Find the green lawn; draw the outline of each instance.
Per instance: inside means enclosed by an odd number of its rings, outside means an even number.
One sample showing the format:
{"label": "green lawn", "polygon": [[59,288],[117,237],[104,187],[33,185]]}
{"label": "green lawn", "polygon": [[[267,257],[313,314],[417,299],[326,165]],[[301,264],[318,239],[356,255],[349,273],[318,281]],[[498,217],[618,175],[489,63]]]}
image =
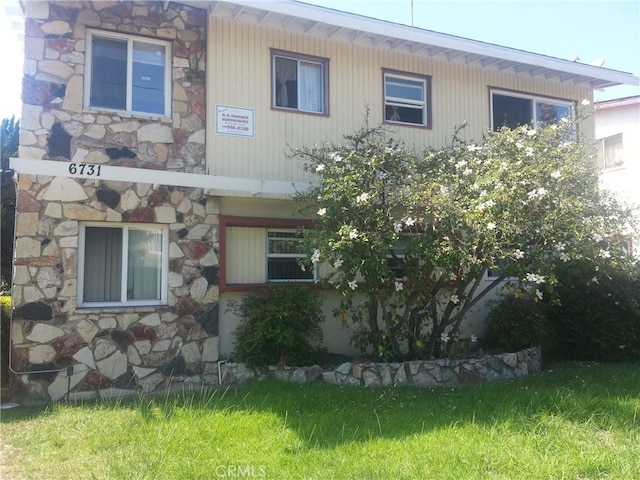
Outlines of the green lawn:
{"label": "green lawn", "polygon": [[205,479],[228,478],[310,479],[635,479],[640,478],[640,365],[564,364],[541,375],[504,384],[475,386],[453,389],[386,388],[374,389],[264,382],[186,396],[152,397],[117,402],[18,408],[2,412],[3,475],[11,479]]}

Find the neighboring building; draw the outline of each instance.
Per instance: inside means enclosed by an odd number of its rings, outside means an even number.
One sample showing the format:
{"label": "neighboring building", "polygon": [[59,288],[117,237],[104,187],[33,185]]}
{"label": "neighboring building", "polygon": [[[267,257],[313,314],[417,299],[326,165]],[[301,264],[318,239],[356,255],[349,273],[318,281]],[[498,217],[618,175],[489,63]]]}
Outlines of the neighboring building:
{"label": "neighboring building", "polygon": [[[57,1],[25,1],[25,70],[19,158],[12,161],[17,183],[17,220],[13,294],[12,367],[31,394],[60,399],[70,389],[79,392],[109,387],[153,390],[173,378],[217,382],[218,359],[234,352],[233,332],[239,320],[226,310],[230,300],[259,285],[286,280],[312,281],[295,266],[296,253],[281,254],[283,246],[296,244],[295,227],[306,220],[294,218],[290,195],[314,180],[286,155],[288,148],[338,139],[360,127],[368,108],[370,124],[384,123],[394,128],[399,139],[416,147],[445,145],[456,126],[467,120],[466,137],[479,139],[486,128],[544,118],[547,122],[573,115],[577,104],[598,88],[639,81],[632,75],[294,2],[206,1]],[[333,352],[350,352],[349,335],[335,320],[324,325],[325,344]]]}
{"label": "neighboring building", "polygon": [[[598,166],[601,173],[602,186],[616,193],[620,198],[637,206],[640,216],[640,189],[637,184],[640,179],[640,96],[629,97],[598,102],[595,109],[595,131]],[[635,255],[640,257],[640,238],[636,237],[632,242],[632,247]]]}

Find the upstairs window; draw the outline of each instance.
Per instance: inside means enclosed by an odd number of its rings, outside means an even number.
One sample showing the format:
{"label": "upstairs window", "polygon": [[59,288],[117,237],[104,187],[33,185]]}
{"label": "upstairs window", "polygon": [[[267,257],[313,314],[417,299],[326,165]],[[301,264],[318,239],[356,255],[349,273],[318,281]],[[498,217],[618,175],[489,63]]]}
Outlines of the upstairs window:
{"label": "upstairs window", "polygon": [[392,73],[388,71],[384,71],[384,114],[385,122],[391,123],[430,127],[429,103],[430,89],[430,77],[407,74]]}
{"label": "upstairs window", "polygon": [[597,149],[598,147],[598,165],[600,170],[610,170],[624,167],[623,137],[622,133],[610,136],[598,140]]}
{"label": "upstairs window", "polygon": [[273,107],[280,109],[288,109],[306,113],[327,114],[327,71],[328,61],[324,59],[287,53],[273,52],[272,56],[273,84]]}
{"label": "upstairs window", "polygon": [[87,40],[88,48],[85,89],[85,107],[89,109],[120,111],[147,115],[170,116],[170,61],[171,57],[170,44],[167,42],[121,34],[89,31]]}
{"label": "upstairs window", "polygon": [[557,124],[564,118],[573,120],[573,106],[572,102],[551,99],[521,94],[492,91],[491,96],[492,122],[492,129],[496,131],[505,126],[512,129],[532,123],[543,124]]}
{"label": "upstairs window", "polygon": [[167,303],[168,235],[167,226],[140,224],[88,224],[81,225],[79,241],[79,261],[78,304],[85,307],[98,306],[127,306],[158,305]]}
{"label": "upstairs window", "polygon": [[302,237],[297,231],[289,230],[267,230],[267,281],[272,282],[289,282],[312,281],[315,279],[315,269],[304,269],[298,264],[299,259],[303,259],[308,257],[308,253],[304,251],[302,243]]}

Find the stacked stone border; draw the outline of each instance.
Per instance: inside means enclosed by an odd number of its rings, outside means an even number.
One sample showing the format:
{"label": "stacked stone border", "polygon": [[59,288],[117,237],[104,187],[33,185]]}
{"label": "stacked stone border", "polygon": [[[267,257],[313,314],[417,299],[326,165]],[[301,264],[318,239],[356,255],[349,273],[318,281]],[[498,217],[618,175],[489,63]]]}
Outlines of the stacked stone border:
{"label": "stacked stone border", "polygon": [[[410,361],[399,363],[371,363],[345,362],[333,370],[324,370],[318,365],[306,367],[270,367],[266,369],[253,369],[242,363],[218,363],[218,371],[203,375],[184,377],[177,377],[163,390],[154,390],[154,394],[169,392],[183,392],[196,391],[202,387],[216,387],[270,379],[302,384],[320,382],[343,386],[366,387],[414,386],[423,387],[454,387],[471,384],[494,382],[504,382],[518,378],[541,373],[541,352],[539,347],[532,347],[513,353],[506,353],[467,359],[443,359],[427,361]],[[149,392],[141,381],[138,390],[110,388],[94,391],[72,392],[62,398],[72,401],[119,398],[133,396]]]}

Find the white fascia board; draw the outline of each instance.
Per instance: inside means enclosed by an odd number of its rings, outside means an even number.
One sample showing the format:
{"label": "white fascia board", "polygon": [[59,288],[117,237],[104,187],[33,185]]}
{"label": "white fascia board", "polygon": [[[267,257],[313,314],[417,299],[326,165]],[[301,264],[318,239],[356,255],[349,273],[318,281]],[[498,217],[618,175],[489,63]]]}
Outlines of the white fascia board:
{"label": "white fascia board", "polygon": [[[77,164],[48,160],[41,160],[18,158],[10,158],[10,169],[19,174],[25,174],[89,179],[101,181],[115,181],[202,188],[214,195],[218,192],[234,192],[238,196],[245,196],[258,197],[262,195],[280,195],[291,196],[297,192],[309,190],[311,183],[305,182],[291,182],[271,180],[250,179],[244,178],[154,170],[104,165],[100,165],[99,174],[96,174],[98,165],[93,165],[93,175],[78,172],[80,165],[90,166],[90,164]],[[76,167],[75,174],[70,172],[71,165]]]}
{"label": "white fascia board", "polygon": [[231,0],[230,3],[260,9],[298,18],[320,22],[343,28],[356,30],[403,40],[490,57],[546,68],[621,84],[640,85],[640,78],[628,73],[579,63],[507,47],[412,27],[295,1],[277,0],[268,1],[244,0]]}

